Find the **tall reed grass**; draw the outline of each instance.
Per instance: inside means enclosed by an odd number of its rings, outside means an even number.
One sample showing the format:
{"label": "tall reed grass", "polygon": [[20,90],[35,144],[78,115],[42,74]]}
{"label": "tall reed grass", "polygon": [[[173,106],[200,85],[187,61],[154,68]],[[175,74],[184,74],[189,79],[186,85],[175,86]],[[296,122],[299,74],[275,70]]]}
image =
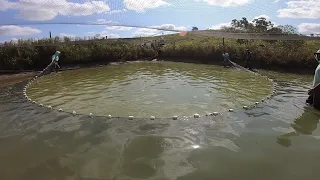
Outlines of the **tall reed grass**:
{"label": "tall reed grass", "polygon": [[[187,35],[183,37],[176,35],[168,35],[164,37],[166,46],[163,49],[161,55],[164,58],[191,58],[195,61],[201,61],[206,60],[206,62],[218,63],[222,61],[222,53],[224,50],[228,52],[233,60],[241,64],[244,62],[246,55],[246,49],[248,48],[252,51],[255,63],[260,68],[276,67],[285,68],[306,68],[313,69],[318,63],[314,60],[313,53],[320,48],[320,42],[314,41],[278,41],[246,40],[226,39],[223,47],[221,38],[208,37],[192,35]],[[41,69],[51,62],[51,57],[57,49],[61,52],[60,64],[70,64],[103,63],[125,61],[130,61],[157,56],[157,51],[149,47],[142,47],[140,43],[147,40],[155,40],[146,38],[136,41],[122,40],[120,43],[115,41],[111,43],[99,44],[92,43],[88,44],[71,45],[43,46],[38,47],[33,45],[66,42],[70,42],[69,38],[60,39],[56,37],[52,39],[46,39],[34,40],[30,39],[24,40],[19,40],[15,43],[8,43],[4,46],[0,47],[0,70],[7,70]],[[78,38],[75,40],[84,40]]]}

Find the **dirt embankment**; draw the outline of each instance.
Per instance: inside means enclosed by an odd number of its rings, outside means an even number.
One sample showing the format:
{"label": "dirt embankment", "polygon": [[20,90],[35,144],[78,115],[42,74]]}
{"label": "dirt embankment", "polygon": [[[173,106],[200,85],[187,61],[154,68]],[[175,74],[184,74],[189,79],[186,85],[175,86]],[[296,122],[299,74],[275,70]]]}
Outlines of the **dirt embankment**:
{"label": "dirt embankment", "polygon": [[0,74],[0,87],[6,86],[12,84],[20,82],[25,80],[36,75],[38,73],[34,72],[22,72],[24,73],[8,74]]}

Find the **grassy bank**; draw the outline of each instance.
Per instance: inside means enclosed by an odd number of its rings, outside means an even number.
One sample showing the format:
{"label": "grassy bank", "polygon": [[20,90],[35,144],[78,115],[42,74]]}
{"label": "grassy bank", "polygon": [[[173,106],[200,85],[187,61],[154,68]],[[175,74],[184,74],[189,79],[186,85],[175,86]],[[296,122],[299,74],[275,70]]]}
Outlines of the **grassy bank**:
{"label": "grassy bank", "polygon": [[101,63],[117,62],[126,61],[131,61],[156,56],[156,52],[150,48],[146,48],[129,43],[112,43],[110,44],[93,44],[71,45],[60,45],[55,47],[53,46],[48,47],[42,46],[39,47],[35,46],[29,46],[17,47],[21,44],[10,44],[6,46],[0,48],[0,70],[21,70],[28,69],[41,70],[47,66],[51,61],[51,57],[58,49],[61,53],[59,64],[64,65],[86,64]]}
{"label": "grassy bank", "polygon": [[[243,40],[229,39],[225,39],[225,49],[230,55],[232,60],[240,64],[243,64],[246,57],[246,48],[248,48],[252,51],[256,68],[273,68],[296,69],[313,69],[318,65],[314,58],[313,53],[317,51],[320,47],[320,42],[314,41],[273,41],[251,40],[247,42]],[[207,37],[200,38],[196,37],[190,37],[189,39],[167,44],[163,52],[163,57],[178,58],[196,58],[205,63],[209,63],[213,61],[222,61],[221,53],[223,52],[222,39]]]}
{"label": "grassy bank", "polygon": [[[25,41],[19,41],[18,44],[10,44],[0,48],[0,69],[5,70],[34,69],[42,69],[51,62],[51,57],[57,49],[61,52],[60,64],[64,65],[102,63],[128,61],[157,56],[157,52],[150,48],[146,47],[142,47],[138,44],[130,41],[126,42],[118,42],[103,44],[60,45],[55,47],[54,46],[48,47],[43,46],[41,47],[30,46],[18,47],[16,46],[29,44]],[[253,54],[255,67],[265,69],[279,68],[292,70],[299,69],[314,71],[317,63],[314,59],[313,54],[316,50],[320,48],[320,42],[314,41],[273,41],[251,40],[247,41],[243,40],[229,39],[225,39],[225,49],[231,56],[232,60],[243,65],[246,54],[245,48],[249,48]],[[176,35],[168,35],[164,37],[166,46],[163,49],[161,57],[166,58],[192,59],[197,62],[214,64],[223,62],[221,54],[223,50],[222,39],[218,38],[195,35],[187,35],[183,37]],[[37,43],[44,43],[47,40],[43,40]],[[145,39],[143,40],[155,40],[151,38]]]}

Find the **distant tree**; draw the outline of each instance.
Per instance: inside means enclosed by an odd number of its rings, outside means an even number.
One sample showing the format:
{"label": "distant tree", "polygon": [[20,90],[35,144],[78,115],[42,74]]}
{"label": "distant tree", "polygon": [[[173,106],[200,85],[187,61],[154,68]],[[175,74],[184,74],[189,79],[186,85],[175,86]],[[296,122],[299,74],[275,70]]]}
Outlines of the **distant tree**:
{"label": "distant tree", "polygon": [[70,42],[71,40],[71,38],[66,36],[63,37],[65,43],[66,42]]}
{"label": "distant tree", "polygon": [[282,31],[283,34],[298,34],[297,28],[293,27],[295,26],[289,25],[281,25],[279,26],[278,26]]}
{"label": "distant tree", "polygon": [[252,21],[254,27],[254,31],[260,33],[266,32],[270,29],[274,27],[273,26],[274,24],[270,21],[269,21],[264,17],[260,17],[255,19]]}
{"label": "distant tree", "polygon": [[100,39],[101,37],[101,35],[100,34],[96,34],[94,37],[94,39]]}
{"label": "distant tree", "polygon": [[240,32],[242,31],[234,27],[223,26],[219,29],[226,32]]}
{"label": "distant tree", "polygon": [[196,31],[199,30],[198,27],[192,27],[192,31]]}
{"label": "distant tree", "polygon": [[[59,43],[60,41],[60,40],[59,36],[55,36],[53,40],[54,43]],[[51,38],[50,40],[52,40]]]}
{"label": "distant tree", "polygon": [[253,24],[248,21],[247,18],[243,17],[241,20],[233,19],[231,23],[231,27],[237,31],[237,30],[240,31],[247,32],[251,32],[254,28]]}
{"label": "distant tree", "polygon": [[283,32],[283,30],[281,28],[277,27],[273,27],[267,31],[268,33],[277,34],[282,34]]}

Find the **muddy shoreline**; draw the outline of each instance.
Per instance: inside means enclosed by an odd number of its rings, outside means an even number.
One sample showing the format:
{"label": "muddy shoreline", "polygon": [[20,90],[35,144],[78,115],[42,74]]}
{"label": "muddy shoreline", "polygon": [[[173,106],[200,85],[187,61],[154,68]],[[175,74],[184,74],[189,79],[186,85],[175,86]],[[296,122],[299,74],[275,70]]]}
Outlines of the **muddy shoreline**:
{"label": "muddy shoreline", "polygon": [[9,73],[3,74],[5,73],[0,73],[0,87],[2,87],[13,84],[21,82],[38,74],[38,72],[36,71],[32,72],[21,72],[13,73]]}

